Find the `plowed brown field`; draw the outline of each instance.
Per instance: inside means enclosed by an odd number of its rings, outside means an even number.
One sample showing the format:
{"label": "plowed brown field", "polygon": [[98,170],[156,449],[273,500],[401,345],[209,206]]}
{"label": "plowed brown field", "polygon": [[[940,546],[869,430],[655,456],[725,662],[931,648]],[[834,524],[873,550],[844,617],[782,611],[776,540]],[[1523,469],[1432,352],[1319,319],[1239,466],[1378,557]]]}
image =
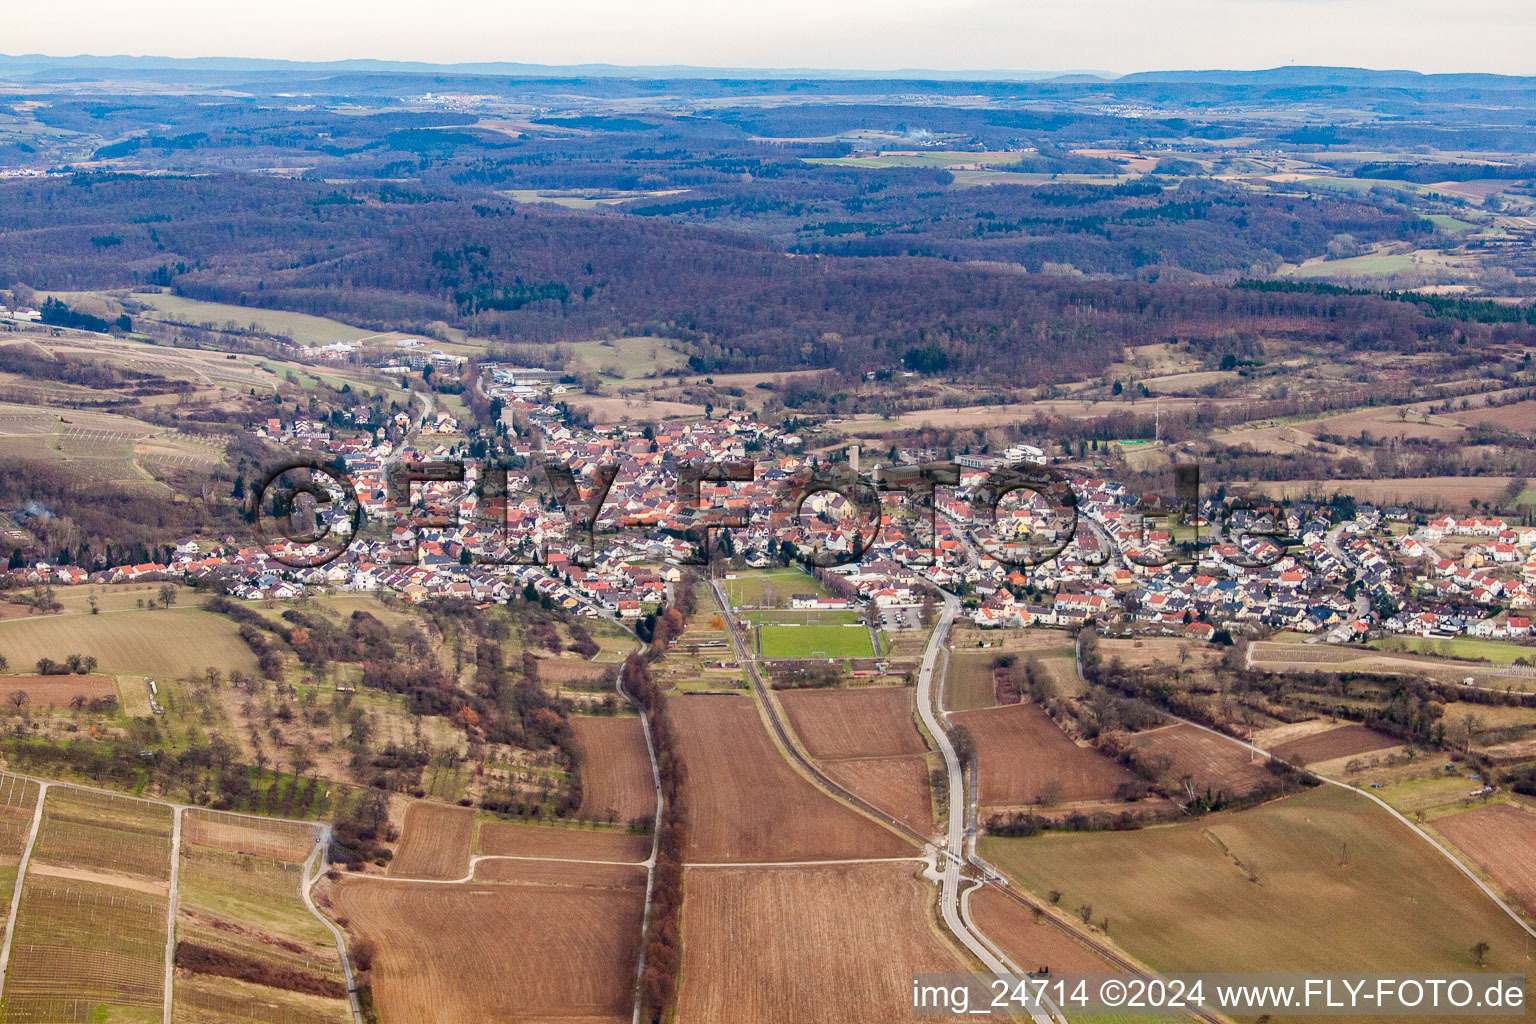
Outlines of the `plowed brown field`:
{"label": "plowed brown field", "polygon": [[1388,735],[1357,725],[1346,725],[1316,733],[1280,745],[1269,751],[1275,756],[1292,763],[1303,765],[1351,756],[1396,745],[1399,741]]}
{"label": "plowed brown field", "polygon": [[412,885],[345,877],[330,890],[335,913],[347,921],[351,934],[373,940],[377,948],[372,970],[374,998],[384,1021],[465,1024],[579,1021],[583,1024],[623,1024],[630,1021],[644,891],[643,886],[614,887],[523,884]]}
{"label": "plowed brown field", "polygon": [[468,874],[474,823],[474,812],[468,808],[423,802],[411,804],[406,811],[401,841],[387,872],[392,877],[434,879],[459,879]]}
{"label": "plowed brown field", "polygon": [[875,687],[855,690],[801,690],[783,691],[778,695],[794,730],[810,753],[817,758],[873,757],[924,753],[925,747],[913,721],[913,690],[908,687]]}
{"label": "plowed brown field", "polygon": [[783,868],[689,868],[683,912],[684,952],[678,1019],[693,1024],[879,1024],[916,1019],[953,1022],[961,1017],[912,1018],[910,1005],[911,973],[966,970],[956,955],[940,937],[930,919],[931,887],[915,876],[913,864],[862,864]]}
{"label": "plowed brown field", "polygon": [[1224,792],[1233,797],[1244,795],[1271,776],[1264,766],[1262,755],[1253,754],[1235,744],[1191,725],[1179,723],[1135,735],[1132,742],[1145,754],[1162,755],[1168,758],[1171,766],[1168,773],[1177,779],[1189,774],[1197,791]]}
{"label": "plowed brown field", "polygon": [[934,828],[927,759],[920,755],[890,758],[869,758],[827,762],[821,766],[834,781],[925,835],[930,834]]}
{"label": "plowed brown field", "polygon": [[614,821],[628,822],[639,817],[649,821],[654,817],[656,799],[649,759],[640,718],[631,716],[618,717],[574,717],[570,719],[583,753],[581,775],[583,799],[580,812],[583,819],[598,820],[612,815]]}
{"label": "plowed brown field", "polygon": [[497,822],[484,822],[481,827],[477,852],[482,855],[495,855],[631,863],[645,860],[649,855],[652,843],[650,835],[579,828],[548,827]]}
{"label": "plowed brown field", "polygon": [[978,928],[1024,971],[1034,971],[1047,967],[1051,973],[1109,973],[1116,969],[1056,927],[1046,922],[1036,922],[1033,912],[989,885],[975,891],[970,898],[970,910]]}
{"label": "plowed brown field", "polygon": [[80,675],[76,674],[42,675],[0,675],[0,692],[8,696],[19,690],[27,695],[26,704],[35,707],[64,707],[77,696],[88,700],[116,696],[117,692],[113,677],[106,675]]}
{"label": "plowed brown field", "polygon": [[1433,827],[1448,839],[1528,913],[1536,914],[1536,858],[1531,855],[1536,846],[1536,812],[1522,805],[1497,804],[1434,820]]}
{"label": "plowed brown field", "polygon": [[475,866],[475,881],[486,882],[584,887],[644,887],[646,880],[646,870],[643,866],[611,864],[590,864],[553,861],[481,860]]}
{"label": "plowed brown field", "polygon": [[1099,800],[1111,798],[1118,785],[1133,778],[1128,770],[1095,750],[1078,746],[1035,704],[1022,704],[954,714],[950,721],[966,726],[974,737],[980,769],[979,803],[983,806],[1017,806],[1035,802],[1051,782],[1060,783],[1062,801]]}
{"label": "plowed brown field", "polygon": [[828,796],[791,768],[773,743],[753,701],[745,696],[668,696],[665,709],[674,731],[683,769],[683,800],[689,823],[686,858],[691,861],[785,861],[902,856],[916,852],[909,842]]}

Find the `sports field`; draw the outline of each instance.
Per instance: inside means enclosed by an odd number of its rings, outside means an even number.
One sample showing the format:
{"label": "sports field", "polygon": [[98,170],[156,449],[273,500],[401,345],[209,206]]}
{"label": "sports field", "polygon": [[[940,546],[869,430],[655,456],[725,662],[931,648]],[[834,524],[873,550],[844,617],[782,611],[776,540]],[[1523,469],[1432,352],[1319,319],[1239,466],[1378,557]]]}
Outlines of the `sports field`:
{"label": "sports field", "polygon": [[832,596],[813,576],[798,569],[790,568],[739,573],[724,580],[723,585],[733,607],[739,610],[743,608],[788,608],[792,596],[801,594],[821,596]]}
{"label": "sports field", "polygon": [[1213,815],[1196,822],[1121,833],[1052,834],[1032,839],[983,839],[982,855],[1035,893],[1060,892],[1062,908],[1090,907],[1093,921],[1109,918],[1111,938],[1159,971],[1341,971],[1395,973],[1472,970],[1469,951],[1476,942],[1488,941],[1490,970],[1528,972],[1526,935],[1443,856],[1362,796],[1327,785],[1251,810]]}
{"label": "sports field", "polygon": [[874,653],[867,628],[861,625],[788,625],[778,624],[759,627],[761,657],[769,659],[872,657]]}

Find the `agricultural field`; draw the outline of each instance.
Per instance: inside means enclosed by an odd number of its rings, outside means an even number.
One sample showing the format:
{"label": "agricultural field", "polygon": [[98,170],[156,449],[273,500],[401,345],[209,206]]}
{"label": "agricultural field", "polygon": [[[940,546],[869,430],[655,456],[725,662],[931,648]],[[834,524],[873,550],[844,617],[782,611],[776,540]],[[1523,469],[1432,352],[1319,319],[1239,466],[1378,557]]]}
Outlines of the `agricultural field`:
{"label": "agricultural field", "polygon": [[166,896],[75,878],[54,877],[28,872],[21,896],[0,1018],[6,1022],[77,1022],[81,1024],[150,1024],[161,1019],[164,996],[168,904]]}
{"label": "agricultural field", "polygon": [[1036,917],[1031,909],[1017,902],[992,885],[973,890],[969,898],[970,912],[979,929],[1023,970],[1034,972],[1047,969],[1051,973],[1112,973],[1117,969],[1056,926]]}
{"label": "agricultural field", "polygon": [[914,690],[909,687],[872,687],[852,690],[817,689],[780,691],[776,696],[787,714],[790,724],[810,754],[819,759],[887,757],[925,753],[926,747],[914,724]]}
{"label": "agricultural field", "polygon": [[527,858],[541,858],[633,864],[643,861],[650,855],[652,843],[651,835],[607,829],[529,825],[484,819],[480,825],[475,851],[476,855]]}
{"label": "agricultural field", "polygon": [[98,615],[57,615],[0,621],[0,652],[11,666],[32,666],[43,656],[60,662],[71,652],[97,658],[99,671],[109,674],[146,674],[160,678],[202,674],[207,667],[216,667],[226,674],[232,671],[256,672],[256,660],[230,620],[199,608],[179,606],[163,610],[104,611]]}
{"label": "agricultural field", "polygon": [[[238,853],[196,842],[184,842],[180,855],[180,895],[178,905],[172,1017],[199,1021],[208,1011],[232,1018],[249,1017],[342,1022],[348,1018],[344,977],[335,940],[323,923],[310,912],[300,896],[306,873],[303,862]],[[268,847],[297,856],[289,823],[274,822]],[[252,833],[264,829],[267,823],[254,822],[245,827]],[[227,831],[213,838],[228,841]]]}
{"label": "agricultural field", "polygon": [[319,831],[316,826],[297,822],[274,819],[263,820],[217,811],[189,809],[183,813],[182,840],[184,845],[200,845],[227,852],[294,863],[303,863],[314,851]]}
{"label": "agricultural field", "polygon": [[1118,786],[1133,779],[1129,771],[1095,750],[1077,745],[1035,703],[956,713],[951,718],[952,723],[965,726],[974,738],[980,775],[979,802],[982,807],[1015,807],[1045,801],[1055,803],[1112,799]]}
{"label": "agricultural field", "polygon": [[934,828],[934,812],[930,778],[931,766],[928,757],[920,754],[895,757],[867,757],[821,762],[820,768],[833,780],[848,790],[922,834],[930,834]]}
{"label": "agricultural field", "polygon": [[1323,762],[1396,746],[1401,742],[1390,736],[1356,725],[1341,725],[1336,727],[1291,740],[1270,748],[1271,754],[1286,761],[1301,765]]}
{"label": "agricultural field", "polygon": [[608,341],[578,342],[571,346],[572,358],[566,369],[573,372],[580,371],[595,373],[611,381],[622,381],[656,375],[664,371],[686,368],[688,355],[674,347],[678,344],[668,339],[647,336],[621,338]]}
{"label": "agricultural field", "polygon": [[763,659],[833,658],[870,658],[874,654],[868,629],[861,625],[774,624],[758,627],[759,654]]}
{"label": "agricultural field", "polygon": [[1536,646],[1529,646],[1459,637],[1438,639],[1411,637],[1394,637],[1369,641],[1366,646],[1389,653],[1401,652],[1474,661],[1485,661],[1497,664],[1512,664],[1522,659],[1528,662],[1536,662]]}
{"label": "agricultural field", "polygon": [[8,912],[15,888],[15,879],[20,859],[26,848],[39,791],[37,783],[7,774],[0,774],[0,912]]}
{"label": "agricultural field", "polygon": [[94,874],[97,880],[121,884],[150,883],[151,892],[161,890],[170,882],[171,858],[172,810],[165,804],[53,785],[44,799],[43,815],[33,853],[33,866]]}
{"label": "agricultural field", "polygon": [[375,332],[329,319],[295,312],[201,301],[167,293],[134,292],[130,299],[147,307],[147,311],[141,315],[166,322],[198,325],[211,324],[221,327],[232,322],[239,329],[255,328],[262,333],[288,336],[297,344],[305,346],[321,345],[337,341],[355,341]]}
{"label": "agricultural field", "polygon": [[1379,479],[1350,479],[1232,482],[1231,487],[1254,499],[1291,500],[1310,498],[1325,500],[1336,494],[1349,495],[1358,500],[1380,504],[1413,504],[1424,510],[1463,510],[1469,508],[1472,498],[1482,502],[1496,502],[1509,485],[1510,478],[1503,476],[1470,476]]}
{"label": "agricultural field", "polygon": [[662,419],[703,419],[705,412],[704,406],[687,402],[660,400],[645,394],[634,397],[603,396],[599,397],[583,394],[576,394],[569,397],[571,406],[582,408],[595,422],[631,422],[654,421]]}
{"label": "agricultural field", "polygon": [[1529,916],[1536,917],[1536,861],[1530,854],[1536,846],[1536,810],[1525,804],[1498,803],[1438,818],[1433,823],[1433,830],[1450,841],[1483,876],[1490,879]]}
{"label": "agricultural field", "polygon": [[537,679],[544,685],[554,687],[557,691],[569,688],[595,690],[610,690],[617,675],[617,666],[610,663],[592,662],[569,657],[548,657],[537,659]]}
{"label": "agricultural field", "polygon": [[861,864],[787,868],[688,868],[682,920],[685,942],[677,1018],[695,1024],[780,1024],[785,1021],[835,1021],[839,1024],[882,1024],[910,1017],[911,973],[970,969],[939,935],[931,915],[931,886],[917,877],[914,864]]}
{"label": "agricultural field", "polygon": [[1443,681],[1459,683],[1469,678],[1478,684],[1529,692],[1536,687],[1536,679],[1522,666],[1484,662],[1457,661],[1423,654],[1377,651],[1368,647],[1348,647],[1325,645],[1305,645],[1292,642],[1255,642],[1252,646],[1252,664],[1254,668],[1275,672],[1288,671],[1365,671],[1434,677]]}
{"label": "agricultural field", "polygon": [[1328,971],[1346,963],[1359,972],[1473,971],[1470,949],[1477,942],[1489,942],[1488,969],[1523,973],[1529,970],[1524,932],[1439,853],[1362,796],[1327,785],[1253,809],[1212,815],[1190,823],[1119,833],[1049,834],[1031,839],[984,838],[981,852],[994,866],[1038,894],[1059,890],[1061,908],[1090,907],[1094,922],[1108,918],[1111,938],[1158,971]]}
{"label": "agricultural field", "polygon": [[1199,641],[1168,637],[1149,637],[1130,640],[1104,639],[1099,640],[1100,656],[1107,661],[1116,657],[1128,668],[1141,668],[1156,665],[1179,668],[1188,671],[1207,669],[1220,660],[1222,650]]}
{"label": "agricultural field", "polygon": [[1225,739],[1189,724],[1178,723],[1135,734],[1131,739],[1146,763],[1166,763],[1168,767],[1163,775],[1178,781],[1188,776],[1194,793],[1226,794],[1230,797],[1240,797],[1272,777],[1264,764],[1264,759]]}
{"label": "agricultural field", "polygon": [[343,1001],[283,991],[230,978],[191,974],[179,974],[176,979],[171,1022],[175,1024],[250,1024],[253,1018],[268,1024],[349,1024],[353,1021],[348,1004]]}
{"label": "agricultural field", "polygon": [[910,843],[826,795],[793,770],[777,750],[751,698],[732,696],[676,696],[668,699],[667,712],[676,733],[679,757],[685,768],[683,802],[690,826],[685,856],[688,861],[779,861],[904,856],[914,852]]}
{"label": "agricultural field", "polygon": [[945,709],[951,711],[971,711],[997,706],[993,666],[998,653],[990,651],[955,651],[947,654],[943,670],[943,700]]}
{"label": "agricultural field", "polygon": [[57,709],[67,707],[77,698],[88,701],[109,697],[116,698],[118,694],[116,683],[111,676],[96,674],[81,675],[69,674],[65,675],[0,675],[0,693],[9,698],[19,691],[25,695],[24,705],[33,708]]}
{"label": "agricultural field", "polygon": [[656,797],[651,765],[641,721],[638,716],[574,716],[570,720],[582,752],[581,778],[582,792],[581,817],[588,820],[609,820],[623,822],[654,818]]}
{"label": "agricultural field", "polygon": [[391,878],[448,879],[461,879],[468,875],[475,828],[475,814],[472,809],[423,801],[412,803],[406,811],[401,840],[390,863],[388,873]]}
{"label": "agricultural field", "polygon": [[[945,705],[947,710],[971,710],[996,704],[991,669],[993,660],[1002,655],[1012,655],[1019,664],[1035,660],[1046,674],[1055,692],[1063,696],[1076,696],[1085,689],[1076,672],[1074,634],[1066,630],[1046,628],[983,630],[962,621],[952,629],[947,645],[951,662],[945,684]],[[962,676],[955,676],[958,657]],[[962,702],[975,707],[961,707]]]}
{"label": "agricultural field", "polygon": [[1488,705],[1458,701],[1445,704],[1441,719],[1448,724],[1462,724],[1469,714],[1477,718],[1481,728],[1499,729],[1532,726],[1536,726],[1536,707],[1524,706]]}
{"label": "agricultural field", "polygon": [[590,885],[616,887],[645,886],[647,877],[647,867],[643,864],[599,863],[552,860],[484,859],[475,864],[474,881],[583,886]]}
{"label": "agricultural field", "polygon": [[347,921],[352,937],[369,939],[377,948],[372,967],[372,992],[383,1021],[431,1021],[435,1024],[481,1024],[485,1021],[532,1022],[565,1019],[593,1024],[624,1024],[630,1020],[644,893],[644,884],[601,885],[579,872],[572,884],[540,879],[456,885],[393,883],[351,876],[331,885],[328,898],[335,914]]}

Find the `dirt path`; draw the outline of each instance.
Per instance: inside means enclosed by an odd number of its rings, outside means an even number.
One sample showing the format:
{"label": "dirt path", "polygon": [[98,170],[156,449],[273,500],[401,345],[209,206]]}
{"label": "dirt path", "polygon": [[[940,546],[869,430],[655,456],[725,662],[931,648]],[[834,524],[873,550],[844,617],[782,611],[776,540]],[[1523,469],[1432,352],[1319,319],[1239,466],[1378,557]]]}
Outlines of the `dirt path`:
{"label": "dirt path", "polygon": [[347,872],[345,877],[402,884],[463,885],[475,883],[476,868],[480,863],[495,861],[532,862],[646,868],[648,873],[654,864],[654,851],[651,857],[643,861],[620,861],[514,855],[477,855],[471,858],[469,872],[463,877],[452,879],[434,879],[407,877],[397,877],[376,874]]}
{"label": "dirt path", "polygon": [[[655,808],[652,827],[652,849],[646,861],[646,882],[641,924],[641,935],[635,975],[632,1024],[641,1024],[642,998],[640,984],[646,965],[646,937],[649,932],[653,902],[655,867],[659,851],[660,829],[664,808],[664,800],[658,761],[649,718],[646,711],[635,698],[624,690],[622,670],[614,677],[615,691],[638,712],[651,769],[655,799]],[[635,634],[615,616],[602,612],[603,617],[619,626],[634,637],[637,651],[643,651],[645,646]]]}
{"label": "dirt path", "polygon": [[173,987],[176,927],[179,890],[179,869],[183,816],[183,808],[179,806],[173,810],[173,828],[170,858],[170,875],[168,895],[167,930],[165,957],[163,1024],[172,1024]]}
{"label": "dirt path", "polygon": [[52,864],[35,863],[30,866],[29,875],[68,879],[132,890],[156,897],[164,898],[168,896],[169,889],[167,884],[113,873],[66,867]]}
{"label": "dirt path", "polygon": [[355,1024],[365,1024],[356,989],[356,983],[343,932],[319,910],[312,898],[312,888],[322,875],[316,869],[322,853],[329,845],[331,829],[327,826],[310,857],[305,863],[300,881],[300,895],[309,912],[329,930],[335,941],[343,970],[349,1003]]}

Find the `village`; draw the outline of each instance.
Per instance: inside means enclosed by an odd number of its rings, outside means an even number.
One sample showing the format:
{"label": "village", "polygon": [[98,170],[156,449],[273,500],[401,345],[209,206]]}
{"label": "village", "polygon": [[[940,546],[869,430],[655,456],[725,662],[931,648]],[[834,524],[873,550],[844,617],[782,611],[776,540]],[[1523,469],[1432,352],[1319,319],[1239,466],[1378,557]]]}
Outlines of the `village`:
{"label": "village", "polygon": [[[1075,508],[1051,507],[1043,491],[989,499],[989,477],[1008,468],[1037,469],[1048,460],[1039,448],[1018,444],[995,456],[964,455],[954,460],[955,486],[931,488],[926,506],[899,482],[904,469],[947,456],[946,452],[901,450],[861,468],[858,448],[806,453],[803,438],[737,410],[696,421],[583,425],[560,400],[567,390],[554,372],[490,364],[477,384],[500,412],[491,441],[508,471],[502,491],[470,460],[459,420],[441,409],[347,432],[323,422],[271,418],[251,426],[257,436],[338,467],[352,486],[365,528],[355,537],[340,488],[315,514],[346,548],[259,538],[186,538],[170,560],[97,569],[39,561],[10,567],[28,585],[179,579],[247,599],[286,599],[317,591],[394,591],[412,603],[445,596],[500,603],[528,596],[578,614],[637,620],[659,612],[685,564],[702,564],[706,540],[717,574],[786,565],[813,551],[820,577],[839,598],[901,623],[936,587],[962,597],[965,615],[981,628],[1098,625],[1107,630],[1221,640],[1282,630],[1340,644],[1391,636],[1519,640],[1529,637],[1536,569],[1536,529],[1492,517],[1425,516],[1408,507],[1290,502],[1267,513],[1235,511],[1210,496],[1171,515],[1146,513],[1143,495],[1064,463],[1048,470],[1071,485]],[[817,470],[857,474],[880,485],[877,529],[867,496],[824,488],[805,495],[799,516],[786,513],[785,494]],[[461,480],[417,483],[410,503],[392,500],[390,474],[446,464],[464,467]],[[749,479],[701,482],[693,508],[683,498],[681,467],[753,464]],[[571,492],[558,494],[541,467],[548,462],[567,467]],[[414,364],[438,354],[412,353]]]}

